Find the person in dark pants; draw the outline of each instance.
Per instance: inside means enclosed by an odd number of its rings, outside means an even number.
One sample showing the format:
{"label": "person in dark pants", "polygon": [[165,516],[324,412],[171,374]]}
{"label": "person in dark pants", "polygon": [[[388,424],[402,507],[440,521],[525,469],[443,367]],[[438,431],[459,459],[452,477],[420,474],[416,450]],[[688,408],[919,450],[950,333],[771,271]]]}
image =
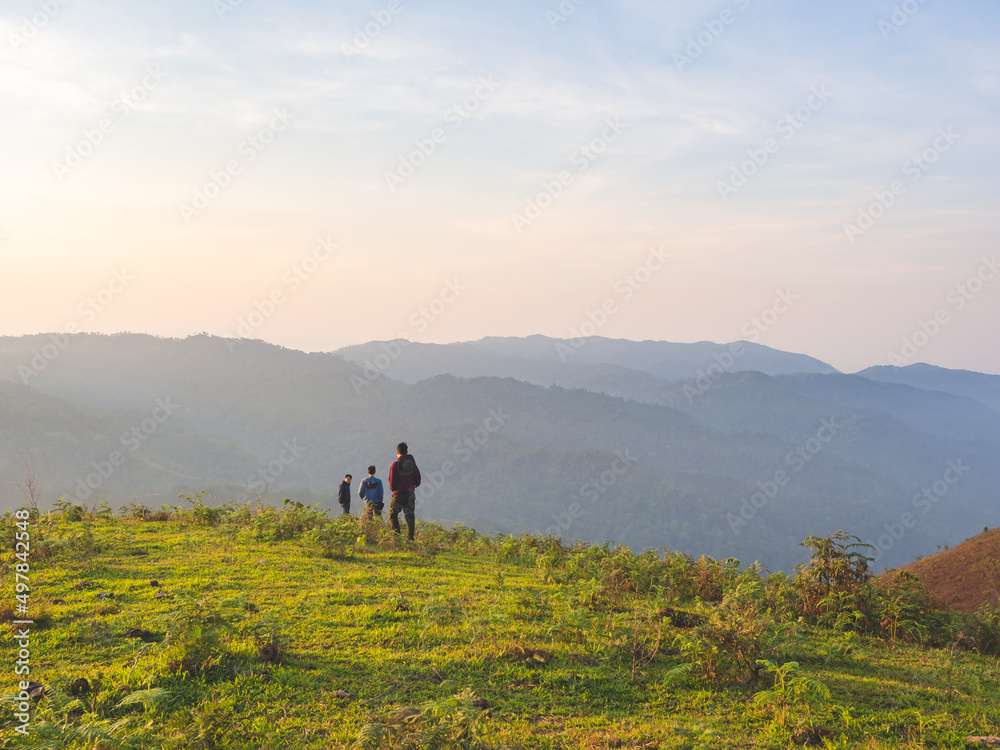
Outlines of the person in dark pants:
{"label": "person in dark pants", "polygon": [[359,497],[365,501],[365,505],[362,516],[365,520],[377,516],[381,522],[384,505],[384,490],[382,481],[375,476],[376,471],[376,467],[373,465],[368,467],[368,477],[360,482]]}
{"label": "person in dark pants", "polygon": [[344,515],[350,514],[351,495],[350,486],[352,479],[352,475],[346,474],[342,483],[340,484],[338,492],[338,501],[343,510]]}
{"label": "person in dark pants", "polygon": [[401,533],[398,517],[399,513],[403,512],[407,525],[407,537],[410,541],[414,540],[415,532],[415,491],[421,482],[421,475],[414,458],[408,453],[408,445],[402,441],[397,447],[397,460],[391,465],[388,476],[389,487],[392,494],[390,506],[390,522],[393,529],[397,534]]}

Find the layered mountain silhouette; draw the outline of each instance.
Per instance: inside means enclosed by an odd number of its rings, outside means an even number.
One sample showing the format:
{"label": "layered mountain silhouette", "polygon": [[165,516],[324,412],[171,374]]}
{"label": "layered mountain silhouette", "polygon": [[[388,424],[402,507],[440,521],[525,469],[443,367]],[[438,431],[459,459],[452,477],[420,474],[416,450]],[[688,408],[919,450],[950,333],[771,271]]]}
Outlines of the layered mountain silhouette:
{"label": "layered mountain silhouette", "polygon": [[611,389],[641,393],[646,389],[654,389],[662,382],[696,377],[731,357],[727,371],[753,370],[772,375],[802,372],[834,373],[836,369],[811,357],[785,352],[749,342],[739,342],[740,353],[732,357],[731,346],[705,342],[689,344],[649,341],[637,342],[594,337],[572,341],[536,335],[523,338],[488,337],[477,341],[441,345],[412,342],[374,342],[340,349],[337,353],[361,366],[373,367],[398,380],[414,382],[436,375],[511,377],[535,384],[585,388],[601,392]]}
{"label": "layered mountain silhouette", "polygon": [[921,363],[917,363],[904,367],[878,366],[861,371],[857,374],[872,380],[908,385],[925,390],[934,390],[974,399],[996,411],[1000,411],[1000,377],[964,370],[952,370]]}
{"label": "layered mountain silhouette", "polygon": [[593,542],[611,540],[638,549],[663,547],[788,570],[808,557],[798,542],[843,528],[876,546],[877,566],[897,566],[996,523],[1000,413],[994,406],[1000,377],[917,366],[847,375],[811,358],[750,344],[632,342],[595,338],[569,342],[539,336],[445,345],[377,342],[324,354],[309,354],[258,342],[205,336],[168,340],[140,334],[97,335],[0,338],[0,500],[7,509],[24,501],[16,486],[29,459],[43,483],[43,501],[157,505],[206,488],[221,502],[287,497],[332,505],[334,490],[346,471],[359,478],[371,462],[384,477],[398,441],[408,440],[424,474],[418,516],[464,523],[486,532],[540,533]]}

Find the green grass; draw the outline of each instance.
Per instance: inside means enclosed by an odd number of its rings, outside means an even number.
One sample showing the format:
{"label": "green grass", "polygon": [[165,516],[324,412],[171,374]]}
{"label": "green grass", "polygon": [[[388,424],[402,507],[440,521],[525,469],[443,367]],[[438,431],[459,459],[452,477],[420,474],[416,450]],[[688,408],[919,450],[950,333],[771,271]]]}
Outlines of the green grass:
{"label": "green grass", "polygon": [[[171,520],[94,519],[70,524],[58,515],[31,520],[33,539],[54,540],[51,558],[31,560],[32,613],[49,626],[32,631],[32,679],[46,684],[52,693],[32,706],[32,729],[28,742],[15,736],[11,709],[2,713],[3,747],[340,748],[344,747],[677,748],[791,747],[812,739],[819,747],[967,747],[966,735],[1000,734],[1000,665],[996,658],[954,648],[929,648],[867,635],[821,629],[794,615],[769,615],[765,606],[753,611],[769,628],[755,643],[788,681],[776,687],[774,673],[764,666],[755,679],[709,679],[694,647],[705,649],[706,639],[692,645],[692,632],[673,627],[660,614],[666,605],[708,617],[729,605],[703,601],[678,584],[642,583],[642,564],[666,566],[665,558],[554,548],[552,540],[490,540],[467,530],[447,531],[431,523],[418,526],[418,542],[409,545],[384,530],[367,528],[368,544],[349,520],[331,525],[340,542],[324,547],[307,527],[327,522],[319,518],[268,541],[265,528],[235,514],[200,522],[196,514],[177,514]],[[732,593],[757,574],[722,568],[722,592]],[[2,605],[14,601],[12,564],[5,553]],[[87,678],[93,690],[74,699],[69,688],[77,678]],[[129,627],[150,629],[150,643],[124,636]]]}

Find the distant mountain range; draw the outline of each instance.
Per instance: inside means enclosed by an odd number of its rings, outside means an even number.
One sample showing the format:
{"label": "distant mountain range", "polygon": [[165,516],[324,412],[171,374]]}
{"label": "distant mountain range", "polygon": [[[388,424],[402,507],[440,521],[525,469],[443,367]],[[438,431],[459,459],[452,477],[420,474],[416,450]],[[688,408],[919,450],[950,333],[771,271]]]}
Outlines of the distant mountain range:
{"label": "distant mountain range", "polygon": [[346,471],[359,480],[369,462],[384,476],[398,440],[408,440],[425,476],[418,515],[473,525],[481,531],[551,533],[570,539],[676,549],[789,569],[807,557],[799,541],[843,528],[879,546],[877,566],[898,566],[997,523],[1000,433],[1000,377],[915,365],[846,375],[813,358],[750,344],[631,342],[598,338],[564,341],[538,336],[441,345],[379,341],[326,354],[308,354],[254,341],[195,336],[180,340],[133,334],[79,336],[0,338],[0,502],[6,509],[19,504],[24,459],[31,460],[44,484],[43,499],[157,505],[206,488],[224,502],[286,497],[332,505],[335,488]]}
{"label": "distant mountain range", "polygon": [[886,366],[871,367],[857,374],[872,380],[909,385],[923,390],[943,392],[974,399],[996,411],[1000,411],[1000,377],[964,370],[952,370],[921,363],[916,363],[903,368]]}
{"label": "distant mountain range", "polygon": [[771,375],[805,372],[836,373],[836,369],[812,357],[784,352],[750,342],[738,342],[735,357],[732,344],[722,345],[706,342],[687,344],[649,341],[637,342],[596,337],[576,340],[562,340],[536,335],[523,338],[485,338],[478,341],[440,345],[411,342],[374,342],[340,349],[336,353],[355,364],[372,367],[395,379],[412,383],[437,375],[450,374],[459,377],[510,377],[540,385],[556,384],[606,392],[604,388],[587,388],[591,385],[638,389],[653,388],[659,382],[694,378],[714,367],[733,372],[752,370]]}

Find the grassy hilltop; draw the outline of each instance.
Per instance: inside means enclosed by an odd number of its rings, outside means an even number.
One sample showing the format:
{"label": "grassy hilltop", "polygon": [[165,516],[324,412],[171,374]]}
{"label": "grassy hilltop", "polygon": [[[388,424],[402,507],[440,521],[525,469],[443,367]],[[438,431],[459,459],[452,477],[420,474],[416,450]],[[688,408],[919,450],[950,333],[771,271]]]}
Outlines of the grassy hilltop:
{"label": "grassy hilltop", "polygon": [[[1,718],[4,748],[529,748],[974,747],[968,736],[1000,735],[1000,618],[994,610],[965,615],[936,606],[911,576],[875,581],[850,537],[810,538],[814,561],[794,578],[664,551],[639,554],[609,545],[565,547],[552,538],[482,536],[469,529],[418,523],[418,540],[411,545],[375,523],[336,518],[287,500],[281,508],[203,505],[199,496],[180,507],[154,513],[133,505],[122,518],[63,504],[61,512],[33,514],[27,525],[31,541],[31,679],[45,685],[46,695],[31,703],[30,736],[18,737],[13,711],[6,707]],[[13,547],[17,518],[6,514],[2,610],[4,621],[16,620]]]}

